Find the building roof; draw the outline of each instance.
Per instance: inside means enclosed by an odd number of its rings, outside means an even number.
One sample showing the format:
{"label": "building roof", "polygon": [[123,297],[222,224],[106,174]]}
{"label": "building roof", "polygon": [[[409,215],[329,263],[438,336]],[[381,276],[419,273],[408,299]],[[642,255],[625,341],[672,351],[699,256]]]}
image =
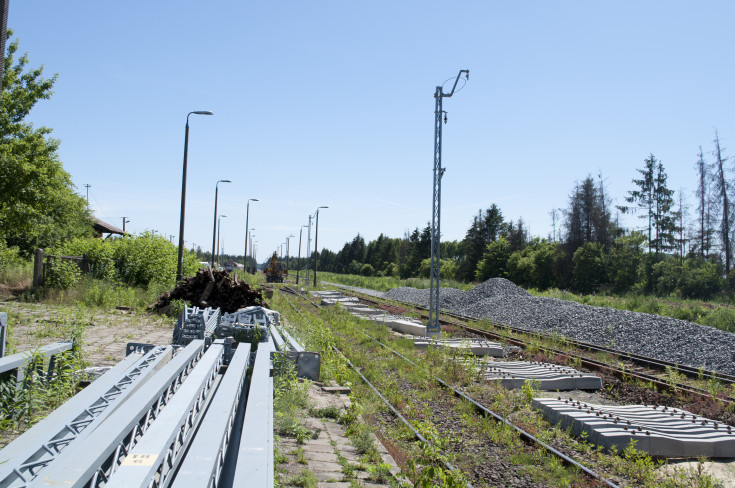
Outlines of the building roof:
{"label": "building roof", "polygon": [[104,222],[94,217],[94,230],[101,234],[106,233],[113,234],[124,235],[127,233],[115,226]]}

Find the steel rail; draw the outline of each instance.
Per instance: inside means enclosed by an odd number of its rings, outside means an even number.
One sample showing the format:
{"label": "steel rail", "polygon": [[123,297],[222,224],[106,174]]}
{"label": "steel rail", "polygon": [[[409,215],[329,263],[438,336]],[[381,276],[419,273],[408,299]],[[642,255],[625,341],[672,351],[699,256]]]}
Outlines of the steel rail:
{"label": "steel rail", "polygon": [[[588,476],[603,483],[610,488],[620,488],[619,486],[577,461],[547,444],[514,424],[505,418],[489,409],[466,394],[438,377],[431,375],[441,386],[450,390],[457,396],[469,402],[484,415],[492,417],[493,419],[510,427],[516,431],[522,438],[528,442],[539,446],[558,458],[563,462],[578,469]],[[408,362],[414,366],[423,368],[408,358],[401,354],[364,332],[360,332],[365,336],[377,343],[392,353]],[[355,366],[333,345],[332,347],[338,351],[345,359],[353,370],[355,370],[365,382],[370,383]],[[387,403],[375,387],[370,384],[371,388]],[[286,299],[291,306],[298,311],[298,309]]]}
{"label": "steel rail", "polygon": [[[336,346],[331,345],[332,348],[341,355],[350,368],[356,372],[364,383],[369,386],[372,390],[391,411],[399,419],[412,431],[417,439],[430,447],[431,443],[416,429],[413,426],[382,394],[359,370]],[[453,472],[458,471],[452,464],[445,460],[441,460],[446,468]],[[465,482],[467,487],[472,488],[472,486],[469,482]]]}
{"label": "steel rail", "polygon": [[[494,412],[478,402],[460,390],[441,379],[432,375],[433,378],[442,386],[450,390],[457,396],[471,403],[476,409],[481,411],[484,415],[489,416],[513,429],[525,440],[530,443],[538,445],[560,459],[564,462],[579,469],[588,476],[605,483],[609,488],[619,488],[619,486],[608,480],[589,468],[547,444],[514,424],[502,416]],[[366,333],[362,332],[362,334],[374,341],[395,355],[415,366],[424,369],[423,367]]]}
{"label": "steel rail", "polygon": [[[602,370],[620,378],[633,377],[643,381],[655,384],[658,388],[669,391],[682,391],[705,398],[709,398],[729,405],[735,403],[735,397],[728,396],[720,397],[715,397],[706,390],[678,382],[671,383],[651,374],[639,371],[626,370],[588,357],[556,349],[549,346],[537,346],[541,349],[556,355],[575,357],[580,360],[583,365],[591,369]],[[727,384],[735,384],[735,376],[697,369],[689,366],[618,350],[565,338],[564,342],[574,347],[592,352],[601,352],[610,354],[622,360],[628,360],[637,364],[660,370],[672,369],[689,377],[715,379]],[[468,331],[487,338],[498,339],[523,348],[528,346],[527,341],[487,330],[475,328],[459,322],[441,319],[442,324],[460,327]],[[540,339],[554,339],[554,337],[546,334],[506,325],[488,320],[446,312],[442,313],[458,320],[471,321],[485,323],[503,330],[507,330],[517,334],[533,336]],[[353,295],[366,302],[379,306],[381,303],[373,298],[367,298],[352,291]],[[424,307],[399,301],[393,301],[423,311]]]}
{"label": "steel rail", "polygon": [[[383,395],[336,346],[332,344],[331,348],[341,356],[352,370],[356,372],[361,379],[380,399],[398,419],[412,431],[416,439],[428,446],[433,446]],[[283,297],[290,306],[308,323],[313,327],[311,323],[291,301],[284,296]],[[453,472],[458,470],[448,461],[443,460],[444,467]],[[467,481],[468,488],[474,487]],[[302,298],[306,298],[298,294]]]}

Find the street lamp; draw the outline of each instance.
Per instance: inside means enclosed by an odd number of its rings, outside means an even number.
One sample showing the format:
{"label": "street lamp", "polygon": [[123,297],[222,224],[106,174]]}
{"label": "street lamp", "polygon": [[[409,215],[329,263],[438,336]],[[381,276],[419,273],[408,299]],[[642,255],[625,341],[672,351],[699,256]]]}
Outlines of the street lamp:
{"label": "street lamp", "polygon": [[286,256],[286,269],[288,272],[289,266],[289,258],[290,252],[289,241],[291,237],[296,237],[292,234],[285,239],[287,239],[286,243],[287,247]]}
{"label": "street lamp", "polygon": [[431,239],[429,318],[426,330],[427,336],[436,337],[441,336],[441,328],[438,320],[439,308],[440,241],[441,180],[445,171],[441,164],[442,144],[442,116],[444,116],[444,123],[446,123],[446,113],[442,108],[442,99],[451,97],[455,92],[457,85],[463,74],[468,81],[469,75],[469,70],[460,70],[454,81],[454,85],[449,93],[443,93],[443,86],[437,86],[434,96],[435,100],[435,131],[434,154],[433,193]]}
{"label": "street lamp", "polygon": [[249,217],[249,205],[250,201],[259,201],[258,199],[252,198],[247,200],[246,215],[246,229],[245,227],[246,233],[245,238],[244,261],[244,267],[247,268],[247,258],[248,238],[248,233],[249,225],[248,221]]}
{"label": "street lamp", "polygon": [[[246,250],[248,245],[248,239],[249,241],[249,245],[251,249],[251,256],[252,254],[252,240],[253,236],[252,231],[256,230],[254,229],[256,228],[250,228],[250,229],[246,231]],[[247,254],[245,258],[246,260],[246,270],[247,268]]]}
{"label": "street lamp", "polygon": [[122,217],[122,228],[124,234],[125,232],[125,227],[126,223],[129,223],[130,221],[126,216]]}
{"label": "street lamp", "polygon": [[220,238],[221,218],[225,218],[228,216],[220,214],[217,221],[217,257],[218,257],[217,261],[218,267],[221,263],[220,262],[221,255],[219,245]]}
{"label": "street lamp", "polygon": [[310,245],[311,241],[311,227],[313,215],[309,215],[308,220],[307,244],[306,257],[306,280],[308,285],[310,275],[309,272],[309,263],[311,256],[311,249]]}
{"label": "street lamp", "polygon": [[181,207],[180,216],[180,227],[178,253],[177,276],[177,281],[183,280],[183,259],[184,237],[185,207],[186,188],[187,168],[188,141],[189,133],[189,117],[191,114],[202,115],[213,115],[213,112],[209,111],[191,111],[187,115],[185,130],[185,140],[183,164],[182,181]]}
{"label": "street lamp", "polygon": [[214,268],[215,258],[215,241],[217,233],[217,213],[218,191],[218,185],[220,182],[231,183],[231,180],[222,179],[224,180],[218,180],[216,184],[215,199],[214,211],[213,234],[212,252],[211,259],[211,267]]}
{"label": "street lamp", "polygon": [[301,260],[301,246],[303,229],[304,227],[308,227],[308,225],[302,225],[300,228],[299,245],[298,258],[297,271],[296,284],[298,285],[299,281],[300,263],[301,263],[300,258]]}
{"label": "street lamp", "polygon": [[317,272],[318,250],[318,229],[319,209],[325,208],[323,209],[330,208],[327,206],[319,206],[316,211],[316,219],[315,236],[314,269],[314,277],[313,286],[316,287],[317,285]]}

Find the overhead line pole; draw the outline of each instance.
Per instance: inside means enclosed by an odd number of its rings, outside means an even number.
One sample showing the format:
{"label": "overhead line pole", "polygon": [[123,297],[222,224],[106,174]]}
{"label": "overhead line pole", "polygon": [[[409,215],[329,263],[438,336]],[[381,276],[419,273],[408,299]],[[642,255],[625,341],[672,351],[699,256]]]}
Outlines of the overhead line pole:
{"label": "overhead line pole", "polygon": [[[441,328],[438,320],[439,308],[440,245],[441,180],[446,168],[441,167],[442,141],[442,117],[445,113],[442,108],[442,101],[444,97],[448,98],[452,96],[463,73],[468,80],[470,70],[460,70],[455,80],[452,90],[448,93],[444,93],[442,86],[437,86],[434,96],[435,100],[435,128],[434,151],[433,188],[432,223],[431,230],[430,288],[429,315],[426,332],[428,337],[441,337]],[[447,120],[445,115],[444,122]]]}

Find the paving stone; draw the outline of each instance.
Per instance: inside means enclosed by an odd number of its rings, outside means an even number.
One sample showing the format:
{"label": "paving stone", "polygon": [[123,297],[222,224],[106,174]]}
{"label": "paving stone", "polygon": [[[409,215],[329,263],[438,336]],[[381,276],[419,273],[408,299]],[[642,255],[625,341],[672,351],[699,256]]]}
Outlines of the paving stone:
{"label": "paving stone", "polygon": [[317,480],[322,482],[335,481],[339,481],[343,480],[344,476],[341,471],[312,471]]}
{"label": "paving stone", "polygon": [[330,462],[334,463],[338,463],[338,459],[337,455],[333,453],[321,452],[309,452],[306,456],[310,463],[313,461]]}

